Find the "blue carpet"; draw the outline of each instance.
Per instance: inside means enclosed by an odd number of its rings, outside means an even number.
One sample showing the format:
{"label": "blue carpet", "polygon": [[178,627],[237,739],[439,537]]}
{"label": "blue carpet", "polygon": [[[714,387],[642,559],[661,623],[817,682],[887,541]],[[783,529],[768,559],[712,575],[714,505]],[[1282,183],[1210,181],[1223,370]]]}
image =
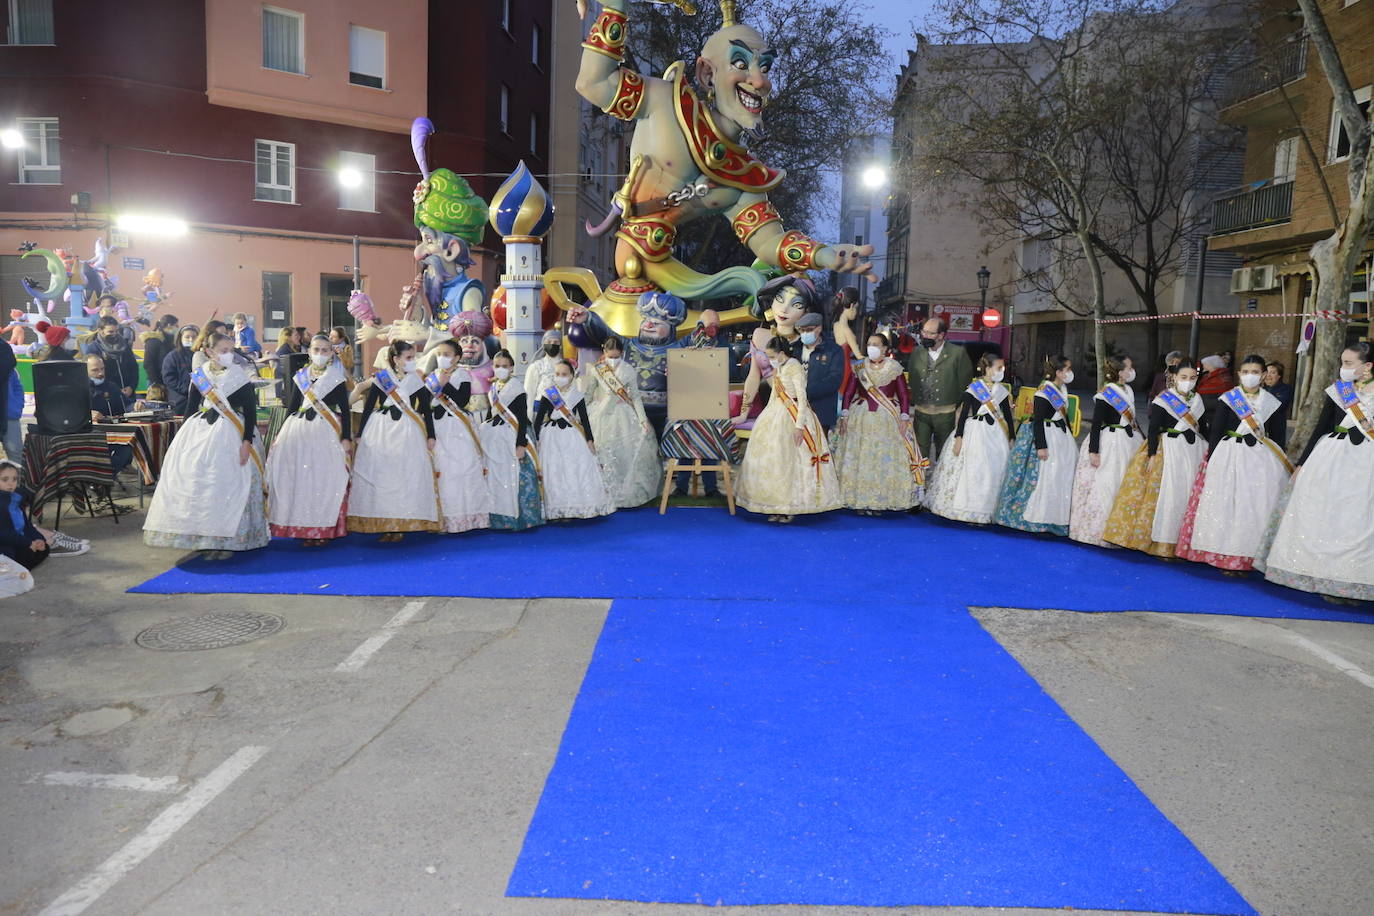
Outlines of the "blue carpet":
{"label": "blue carpet", "polygon": [[795,524],[779,527],[747,513],[734,518],[710,509],[674,509],[664,516],[642,508],[599,519],[513,533],[485,531],[453,536],[409,536],[400,544],[379,544],[375,537],[355,536],[316,550],[278,539],[270,547],[213,563],[195,558],[129,590],[140,593],[239,593],[403,596],[673,598],[760,600],[832,600],[915,601],[934,606],[993,606],[1101,611],[1141,610],[1227,614],[1374,623],[1374,611],[1328,605],[1315,595],[1271,585],[1254,573],[1240,580],[1198,563],[1165,563],[1135,552],[1099,549],[1052,537],[950,523],[927,515],[868,518],[845,513],[799,518]]}
{"label": "blue carpet", "polygon": [[[963,609],[932,606],[920,598],[857,603],[619,600],[613,604],[507,891],[508,895],[716,904],[953,905],[1247,914],[1253,910],[1187,839]],[[783,573],[759,577],[780,587]]]}

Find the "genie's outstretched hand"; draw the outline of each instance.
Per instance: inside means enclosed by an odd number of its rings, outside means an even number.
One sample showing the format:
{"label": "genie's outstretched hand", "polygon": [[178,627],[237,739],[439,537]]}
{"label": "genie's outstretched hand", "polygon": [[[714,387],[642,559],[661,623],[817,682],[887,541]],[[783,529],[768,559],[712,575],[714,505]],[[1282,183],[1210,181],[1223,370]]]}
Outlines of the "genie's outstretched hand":
{"label": "genie's outstretched hand", "polygon": [[828,246],[817,253],[817,267],[842,273],[853,274],[867,278],[871,282],[876,283],[879,279],[871,263],[865,259],[874,253],[874,246],[870,244],[861,245],[838,244]]}

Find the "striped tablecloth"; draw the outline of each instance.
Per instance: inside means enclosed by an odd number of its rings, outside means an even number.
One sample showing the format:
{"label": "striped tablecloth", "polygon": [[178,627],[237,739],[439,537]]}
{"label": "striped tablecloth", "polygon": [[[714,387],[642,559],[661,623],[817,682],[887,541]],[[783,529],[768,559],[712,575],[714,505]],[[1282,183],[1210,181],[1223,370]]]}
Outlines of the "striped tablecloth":
{"label": "striped tablecloth", "polygon": [[45,504],[65,493],[81,493],[86,485],[109,487],[114,483],[108,442],[105,433],[100,431],[57,435],[39,433],[35,425],[30,425],[24,443],[24,484],[33,494],[32,514],[39,519]]}
{"label": "striped tablecloth", "polygon": [[95,424],[94,429],[104,433],[109,445],[127,445],[131,447],[134,461],[141,473],[145,485],[154,485],[159,478],[162,463],[173,437],[185,418],[178,418],[149,422],[131,421]]}
{"label": "striped tablecloth", "polygon": [[742,450],[739,438],[730,420],[682,420],[668,422],[660,446],[663,457],[689,461],[726,461],[737,463],[741,460]]}

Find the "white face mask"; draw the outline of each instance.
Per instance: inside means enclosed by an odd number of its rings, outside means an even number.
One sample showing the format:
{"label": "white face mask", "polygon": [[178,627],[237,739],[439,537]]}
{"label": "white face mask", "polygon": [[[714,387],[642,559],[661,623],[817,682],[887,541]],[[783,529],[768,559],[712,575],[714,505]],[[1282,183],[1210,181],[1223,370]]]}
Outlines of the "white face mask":
{"label": "white face mask", "polygon": [[1195,385],[1195,380],[1191,379],[1179,379],[1175,381],[1174,386],[1180,393],[1187,393],[1192,391]]}
{"label": "white face mask", "polygon": [[453,367],[454,358],[449,356],[439,356],[437,359],[437,365],[440,370],[447,370]]}
{"label": "white face mask", "polygon": [[326,366],[333,360],[333,353],[311,353],[311,359],[314,365],[322,368]]}
{"label": "white face mask", "polygon": [[1063,373],[1062,383],[1066,386],[1074,381],[1074,374],[1072,370],[1070,370]]}
{"label": "white face mask", "polygon": [[188,338],[183,338],[181,342],[183,347],[188,348],[188,349],[193,347],[195,342],[195,337],[190,337]]}
{"label": "white face mask", "polygon": [[415,358],[411,357],[404,360],[401,367],[403,372],[408,373],[415,371],[416,362]]}
{"label": "white face mask", "polygon": [[558,388],[565,389],[569,387],[572,381],[571,376],[563,375],[555,375],[555,382]]}
{"label": "white face mask", "polygon": [[1000,382],[1004,379],[1005,372],[1005,368],[998,368],[991,371],[988,377],[993,382]]}
{"label": "white face mask", "polygon": [[494,376],[499,380],[504,380],[508,379],[511,373],[511,368],[507,367],[494,367]]}
{"label": "white face mask", "polygon": [[232,352],[224,352],[216,354],[216,359],[219,365],[226,368],[231,367],[234,362],[234,357]]}
{"label": "white face mask", "polygon": [[882,348],[875,346],[867,346],[867,355],[870,360],[877,361],[881,359],[882,355]]}
{"label": "white face mask", "polygon": [[606,360],[607,364],[612,368],[618,368],[621,362],[621,357],[607,357]]}
{"label": "white face mask", "polygon": [[779,369],[781,364],[781,360],[774,358],[769,358],[768,362],[773,369],[775,371]]}
{"label": "white face mask", "polygon": [[1240,374],[1240,382],[1243,387],[1249,389],[1253,389],[1260,386],[1262,379],[1261,373],[1248,372]]}
{"label": "white face mask", "polygon": [[1131,368],[1125,368],[1120,372],[1119,381],[1123,384],[1128,384],[1134,381],[1136,377],[1135,369]]}
{"label": "white face mask", "polygon": [[1355,368],[1347,367],[1342,366],[1339,371],[1339,376],[1342,381],[1347,382],[1352,382],[1356,380],[1359,371]]}

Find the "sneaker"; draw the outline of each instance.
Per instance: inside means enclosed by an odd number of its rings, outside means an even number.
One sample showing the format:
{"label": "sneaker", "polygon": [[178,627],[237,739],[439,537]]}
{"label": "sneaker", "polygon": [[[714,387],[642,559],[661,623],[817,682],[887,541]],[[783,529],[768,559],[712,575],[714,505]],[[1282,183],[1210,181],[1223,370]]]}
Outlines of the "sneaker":
{"label": "sneaker", "polygon": [[90,546],[91,542],[87,539],[74,537],[59,531],[54,531],[53,534],[54,543],[69,547],[73,547],[83,545]]}
{"label": "sneaker", "polygon": [[53,557],[76,556],[87,553],[90,549],[88,544],[79,544],[73,545],[60,543],[55,541],[49,548],[49,555]]}

